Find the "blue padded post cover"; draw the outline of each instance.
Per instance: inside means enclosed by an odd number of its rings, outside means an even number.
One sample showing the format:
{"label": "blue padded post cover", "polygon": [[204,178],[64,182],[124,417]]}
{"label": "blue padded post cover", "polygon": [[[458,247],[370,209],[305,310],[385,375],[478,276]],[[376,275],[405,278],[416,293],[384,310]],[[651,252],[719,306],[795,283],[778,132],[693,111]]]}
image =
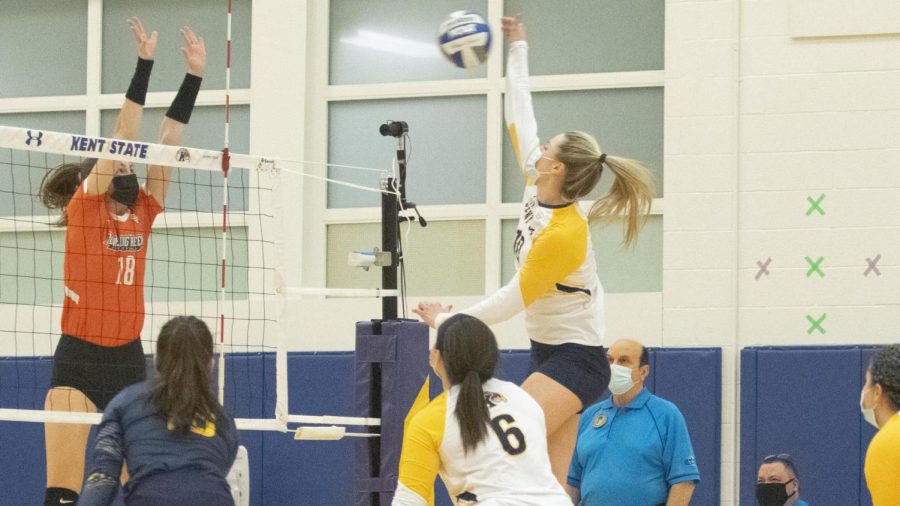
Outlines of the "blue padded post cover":
{"label": "blue padded post cover", "polygon": [[[357,416],[381,417],[380,437],[357,442],[356,447],[356,491],[355,504],[369,506],[375,504],[386,506],[390,505],[397,482],[400,453],[402,446],[404,423],[421,390],[425,387],[430,368],[428,364],[428,327],[421,322],[408,320],[357,322],[355,369],[357,382]],[[373,405],[380,403],[380,413],[373,413]]]}

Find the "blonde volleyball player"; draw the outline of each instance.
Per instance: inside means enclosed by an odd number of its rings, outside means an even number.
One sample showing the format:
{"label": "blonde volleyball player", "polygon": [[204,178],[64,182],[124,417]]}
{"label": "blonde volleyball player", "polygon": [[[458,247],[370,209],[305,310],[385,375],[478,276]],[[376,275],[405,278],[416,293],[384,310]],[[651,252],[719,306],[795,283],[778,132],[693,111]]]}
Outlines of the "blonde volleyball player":
{"label": "blonde volleyball player", "polygon": [[[603,288],[597,276],[588,222],[594,219],[608,221],[623,215],[626,225],[624,243],[633,244],[650,209],[655,193],[653,179],[649,170],[636,161],[603,153],[593,137],[583,132],[573,131],[558,134],[542,145],[539,140],[530,95],[525,28],[517,18],[504,17],[503,28],[509,47],[505,112],[509,131],[526,180],[523,211],[520,217],[514,248],[518,271],[510,282],[486,300],[463,311],[491,325],[508,319],[524,310],[527,331],[531,341],[531,374],[521,386],[544,408],[549,450],[554,475],[564,484],[575,443],[580,411],[597,401],[608,384],[610,371],[603,344],[604,325]],[[595,202],[586,217],[576,202],[590,193],[601,179],[605,168],[612,172],[613,182],[609,193]],[[422,303],[415,311],[428,324],[440,329],[449,316],[448,309],[436,303]]]}
{"label": "blonde volleyball player", "polygon": [[[144,320],[143,281],[147,248],[153,222],[163,208],[171,168],[149,165],[145,187],[140,186],[130,164],[100,158],[79,164],[63,164],[47,174],[41,186],[41,200],[48,208],[64,210],[58,224],[66,227],[64,267],[65,291],[61,323],[62,335],[55,351],[51,389],[46,397],[45,409],[54,411],[91,412],[102,409],[122,388],[145,379],[145,363],[140,338]],[[90,425],[45,423],[45,438],[47,457],[47,484],[44,505],[72,504],[77,500],[84,472],[84,457]],[[184,28],[182,50],[187,66],[187,74],[161,125],[160,143],[179,145],[200,87],[206,59],[205,44],[188,28]],[[138,63],[112,135],[117,139],[134,140],[139,134],[142,112],[157,42],[156,31],[148,37],[140,20],[132,17],[129,21],[138,49]]]}
{"label": "blonde volleyball player", "polygon": [[461,313],[448,318],[438,330],[436,343],[428,360],[443,384],[445,391],[413,417],[405,433],[400,462],[398,487],[393,500],[393,506],[423,506],[432,503],[435,475],[440,474],[455,505],[477,504],[481,506],[571,506],[571,501],[553,475],[548,457],[544,414],[537,402],[522,389],[514,384],[493,378],[499,355],[496,339],[491,331],[481,320]]}

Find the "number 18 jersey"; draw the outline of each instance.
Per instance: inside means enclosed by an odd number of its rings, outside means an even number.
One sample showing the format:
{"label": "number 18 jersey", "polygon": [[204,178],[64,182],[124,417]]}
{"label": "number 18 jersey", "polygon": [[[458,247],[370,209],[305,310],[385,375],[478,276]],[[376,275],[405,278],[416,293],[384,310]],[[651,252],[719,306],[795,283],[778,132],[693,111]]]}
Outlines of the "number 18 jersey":
{"label": "number 18 jersey", "polygon": [[141,189],[133,210],[121,216],[112,215],[106,208],[107,194],[86,194],[84,186],[79,186],[66,208],[68,221],[65,243],[64,272],[65,285],[61,332],[101,346],[121,346],[139,338],[144,322],[144,301],[143,284],[146,254],[153,222],[162,209],[153,197]]}
{"label": "number 18 jersey", "polygon": [[491,420],[487,437],[473,450],[465,453],[455,411],[460,387],[455,386],[435,399],[413,417],[406,431],[401,457],[398,488],[393,501],[394,506],[419,506],[434,503],[433,487],[435,476],[439,473],[455,505],[552,506],[572,506],[570,500],[552,473],[547,450],[547,439],[544,414],[537,402],[518,386],[505,381],[490,379],[482,385]]}

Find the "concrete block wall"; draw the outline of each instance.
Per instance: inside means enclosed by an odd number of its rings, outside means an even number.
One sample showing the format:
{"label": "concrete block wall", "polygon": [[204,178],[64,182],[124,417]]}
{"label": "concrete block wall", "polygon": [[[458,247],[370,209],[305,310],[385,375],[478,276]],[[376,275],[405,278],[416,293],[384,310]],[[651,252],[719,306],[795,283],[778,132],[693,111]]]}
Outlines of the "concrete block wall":
{"label": "concrete block wall", "polygon": [[[723,346],[722,505],[737,503],[738,351],[742,346],[768,344],[845,344],[897,342],[896,315],[900,305],[900,116],[900,35],[831,34],[828,22],[812,37],[796,37],[798,18],[816,3],[797,0],[666,0],[665,187],[663,322],[662,342],[666,346]],[[821,258],[820,273],[811,266]],[[766,275],[758,266],[769,261]],[[808,19],[804,18],[804,33],[809,33]],[[900,6],[892,6],[900,20]],[[822,319],[820,329],[810,323]]]}

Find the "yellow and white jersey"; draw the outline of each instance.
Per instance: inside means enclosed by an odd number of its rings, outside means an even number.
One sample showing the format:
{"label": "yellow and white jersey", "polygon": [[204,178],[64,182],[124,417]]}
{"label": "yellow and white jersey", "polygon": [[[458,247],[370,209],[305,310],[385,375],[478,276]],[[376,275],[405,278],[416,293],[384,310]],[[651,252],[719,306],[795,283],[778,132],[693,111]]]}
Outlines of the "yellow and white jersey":
{"label": "yellow and white jersey", "polygon": [[460,387],[455,386],[435,399],[413,417],[405,433],[400,463],[398,487],[393,500],[393,506],[421,506],[434,504],[434,480],[439,472],[454,505],[503,506],[571,506],[572,502],[552,474],[547,449],[545,421],[541,407],[524,390],[509,382],[492,379],[482,384],[491,419],[487,438],[466,455],[464,451],[459,427],[455,414],[455,407]]}
{"label": "yellow and white jersey", "polygon": [[[527,42],[519,41],[510,44],[507,72],[507,91],[505,97],[505,114],[508,128],[520,167],[526,180],[522,210],[514,243],[517,272],[510,282],[484,301],[462,311],[491,325],[504,321],[524,310],[527,333],[532,340],[546,344],[575,343],[592,346],[602,345],[605,326],[603,307],[603,288],[598,278],[587,218],[576,203],[560,206],[549,206],[538,203],[535,182],[539,176],[535,165],[542,155],[532,104],[528,79]],[[438,327],[451,315],[443,312],[435,319]]]}

